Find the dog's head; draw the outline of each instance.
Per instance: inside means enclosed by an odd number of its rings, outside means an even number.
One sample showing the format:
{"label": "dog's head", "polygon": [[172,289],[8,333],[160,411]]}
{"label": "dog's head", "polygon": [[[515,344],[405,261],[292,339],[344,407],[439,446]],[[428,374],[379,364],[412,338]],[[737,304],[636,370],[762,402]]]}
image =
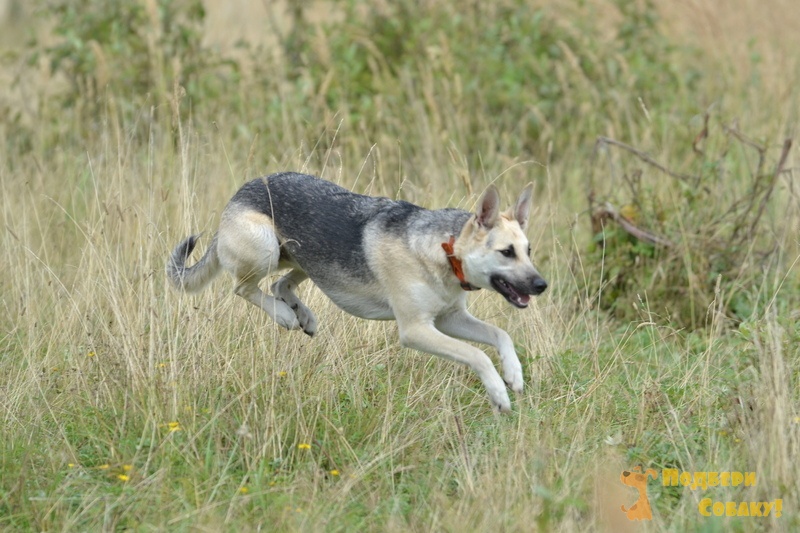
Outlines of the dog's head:
{"label": "dog's head", "polygon": [[480,200],[476,212],[465,225],[455,245],[455,252],[462,262],[466,280],[474,286],[494,290],[502,295],[512,304],[520,308],[527,307],[531,295],[540,295],[547,287],[547,283],[541,276],[532,263],[530,255],[530,244],[525,234],[531,209],[532,183],[522,191],[514,206],[503,212],[499,210],[499,194],[494,186],[490,186]]}

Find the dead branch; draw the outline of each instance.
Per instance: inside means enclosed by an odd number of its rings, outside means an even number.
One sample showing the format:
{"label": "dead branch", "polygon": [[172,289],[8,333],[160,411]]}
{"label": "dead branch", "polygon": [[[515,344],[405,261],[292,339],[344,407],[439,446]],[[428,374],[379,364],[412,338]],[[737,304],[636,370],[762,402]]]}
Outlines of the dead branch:
{"label": "dead branch", "polygon": [[695,186],[700,182],[700,177],[682,174],[673,171],[662,165],[655,160],[648,154],[633,147],[625,143],[606,137],[601,136],[597,138],[596,145],[612,145],[623,149],[637,156],[643,161],[663,173],[671,177],[688,182],[692,182]]}
{"label": "dead branch", "polygon": [[[749,217],[756,205],[759,195],[764,192],[759,204],[757,212],[750,223],[747,233],[741,235],[742,238],[751,239],[761,218],[779,177],[783,173],[787,158],[792,145],[792,138],[784,140],[781,155],[773,173],[769,174],[760,173],[755,175],[755,180],[748,195],[740,199],[732,205],[729,211],[739,207],[746,201],[747,207],[741,211],[737,219],[729,241],[731,245],[737,242],[741,231],[745,226]],[[759,167],[763,167],[766,149],[743,136],[739,137],[735,130],[729,130],[737,139],[760,152]]]}
{"label": "dead branch", "polygon": [[702,129],[697,135],[694,139],[692,143],[692,147],[694,152],[699,155],[704,155],[703,150],[699,148],[699,144],[708,137],[709,131],[708,127],[709,119],[709,114],[707,111],[704,115],[704,124]]}
{"label": "dead branch", "polygon": [[756,150],[759,155],[759,159],[754,176],[758,176],[762,175],[763,167],[765,161],[767,148],[763,146],[748,137],[739,131],[737,125],[735,124],[731,126],[723,126],[723,127],[727,133],[735,138],[740,142]]}
{"label": "dead branch", "polygon": [[618,223],[622,229],[635,238],[641,241],[667,248],[674,246],[672,242],[665,238],[654,234],[638,227],[630,220],[618,212],[610,203],[606,202],[605,205],[597,209],[592,215],[593,226],[599,226],[602,221],[610,219]]}
{"label": "dead branch", "polygon": [[790,138],[784,141],[780,158],[772,175],[772,179],[763,198],[758,211],[752,223],[748,234],[752,237],[752,236],[759,221],[774,189],[778,178],[782,172],[792,145],[792,139]]}

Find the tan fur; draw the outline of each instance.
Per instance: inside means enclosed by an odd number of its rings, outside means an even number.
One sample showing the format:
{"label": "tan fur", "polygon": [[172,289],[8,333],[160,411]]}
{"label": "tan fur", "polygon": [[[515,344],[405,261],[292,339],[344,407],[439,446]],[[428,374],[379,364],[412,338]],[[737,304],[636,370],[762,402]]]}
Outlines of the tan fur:
{"label": "tan fur", "polygon": [[[511,410],[505,384],[517,393],[523,389],[522,370],[511,339],[505,331],[475,318],[466,310],[466,295],[454,277],[449,264],[441,251],[441,243],[446,236],[436,235],[417,235],[411,243],[382,236],[374,241],[367,241],[371,267],[388,297],[388,303],[398,324],[401,343],[405,346],[446,358],[467,365],[475,371],[483,383],[493,405],[502,413]],[[489,288],[489,282],[480,266],[493,260],[496,251],[487,247],[489,239],[495,240],[495,247],[513,245],[527,250],[528,242],[512,208],[495,218],[493,227],[482,226],[475,215],[467,221],[455,243],[455,254],[465,259],[464,268],[468,280],[480,287]],[[499,351],[504,378],[500,378],[487,354],[462,340],[492,345]],[[528,256],[523,254],[515,260],[512,268],[535,271]],[[474,262],[469,261],[473,256],[483,260]]]}
{"label": "tan fur", "polygon": [[297,316],[286,302],[264,293],[258,286],[259,281],[279,268],[280,256],[280,247],[272,219],[266,215],[252,210],[243,209],[236,204],[229,204],[222,215],[217,237],[217,251],[221,266],[233,275],[236,281],[234,292],[252,304],[262,309],[281,326],[287,329],[298,329],[302,327]]}

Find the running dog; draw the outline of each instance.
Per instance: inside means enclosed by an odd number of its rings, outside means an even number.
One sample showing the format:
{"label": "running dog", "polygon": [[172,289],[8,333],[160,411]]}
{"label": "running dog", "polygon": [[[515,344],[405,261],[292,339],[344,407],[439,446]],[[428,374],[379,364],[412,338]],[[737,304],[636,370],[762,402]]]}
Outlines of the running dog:
{"label": "running dog", "polygon": [[[280,173],[249,181],[233,196],[221,215],[220,225],[204,256],[190,268],[185,265],[196,245],[199,235],[189,236],[174,249],[166,266],[167,277],[176,288],[193,293],[204,288],[222,268],[235,277],[234,293],[266,312],[276,323],[287,329],[300,329],[313,337],[318,324],[314,313],[299,300],[294,291],[308,277],[340,308],[356,317],[377,320],[397,320],[401,345],[466,364],[478,374],[496,411],[510,412],[510,401],[506,386],[519,393],[523,388],[522,368],[510,336],[504,330],[474,318],[466,309],[466,292],[482,288],[496,291],[517,308],[527,308],[531,295],[540,295],[548,286],[530,260],[530,246],[525,234],[531,207],[532,183],[525,187],[513,208],[500,212],[498,191],[491,185],[481,197],[475,213],[454,209],[429,210],[407,202],[356,194],[324,179],[296,173]],[[481,350],[458,339],[491,345],[498,349],[504,378],[500,376],[487,355]],[[259,289],[259,281],[279,269],[292,269],[271,286],[272,297]]]}

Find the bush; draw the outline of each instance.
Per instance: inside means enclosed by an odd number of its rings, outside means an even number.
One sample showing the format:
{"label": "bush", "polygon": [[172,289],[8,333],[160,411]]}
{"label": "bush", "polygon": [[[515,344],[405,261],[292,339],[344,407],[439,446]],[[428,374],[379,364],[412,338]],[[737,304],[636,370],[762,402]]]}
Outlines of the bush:
{"label": "bush", "polygon": [[[574,146],[594,138],[597,125],[620,114],[620,105],[638,104],[638,97],[652,103],[656,110],[669,110],[701,76],[697,70],[678,71],[673,60],[675,49],[660,32],[653,2],[633,3],[620,0],[618,25],[610,40],[588,12],[567,13],[538,7],[525,0],[457,4],[419,0],[401,0],[390,4],[365,6],[355,0],[334,1],[345,16],[322,25],[323,44],[306,36],[316,33],[299,8],[295,13],[294,30],[284,42],[287,57],[296,58],[295,74],[323,91],[328,109],[349,109],[358,119],[375,128],[376,98],[396,102],[398,114],[409,105],[402,75],[409,72],[415,83],[423,84],[420,74],[431,73],[433,96],[473,117],[468,138],[487,142],[480,134],[486,127],[487,116],[496,132],[517,137],[515,149],[522,153],[539,151],[555,140],[557,147]],[[481,143],[471,142],[477,152]],[[570,136],[555,135],[569,130]]]}
{"label": "bush", "polygon": [[[587,263],[598,266],[586,293],[595,295],[600,306],[622,319],[666,319],[676,326],[690,328],[701,327],[719,313],[736,323],[749,319],[757,309],[762,309],[769,296],[762,293],[762,280],[772,255],[779,248],[765,215],[770,209],[778,179],[784,171],[792,140],[786,139],[779,153],[750,139],[733,127],[723,125],[709,132],[709,118],[706,114],[704,126],[692,145],[691,173],[680,173],[661,165],[646,153],[613,139],[599,138],[598,149],[604,153],[614,149],[622,150],[622,174],[602,180],[611,186],[601,188],[597,182],[590,184],[590,200],[594,236]],[[602,189],[602,200],[595,194]],[[770,162],[773,152],[780,154]],[[624,205],[618,211],[613,204]]]}
{"label": "bush", "polygon": [[53,73],[63,75],[68,81],[68,88],[60,95],[63,106],[83,108],[89,121],[98,119],[98,111],[102,109],[107,95],[113,96],[128,116],[146,102],[157,105],[168,102],[173,93],[173,82],[178,82],[191,100],[203,99],[210,101],[220,95],[218,75],[223,70],[229,73],[235,64],[221,59],[218,55],[202,46],[203,27],[205,11],[201,0],[153,0],[142,2],[121,2],[114,0],[53,0],[48,3],[47,15],[54,23],[53,33],[59,38],[54,45],[37,45],[32,61],[42,55],[46,58]]}
{"label": "bush", "polygon": [[[49,4],[58,42],[51,46],[37,46],[37,54],[47,58],[53,70],[70,80],[62,103],[87,108],[86,119],[97,120],[106,95],[114,96],[126,113],[136,112],[144,102],[160,104],[169,99],[175,82],[185,89],[193,115],[215,120],[215,115],[242,112],[239,123],[269,124],[281,119],[283,105],[308,108],[308,122],[324,123],[331,114],[338,114],[371,136],[381,133],[400,139],[405,134],[401,118],[422,102],[431,116],[444,115],[442,129],[459,138],[472,163],[479,166],[479,154],[491,151],[488,145],[503,137],[514,157],[540,156],[551,142],[557,154],[592,140],[608,121],[623,135],[631,124],[624,109],[642,98],[657,110],[670,111],[698,73],[675,69],[674,48],[660,33],[652,4],[620,2],[613,33],[599,27],[591,11],[576,7],[569,11],[541,8],[525,0],[457,3],[417,0],[365,5],[354,0],[331,0],[330,9],[338,14],[316,24],[308,20],[309,3],[296,2],[288,12],[288,29],[271,28],[279,37],[280,55],[258,48],[249,48],[247,83],[242,83],[241,62],[224,59],[201,43],[205,13],[200,0],[153,0],[145,2],[54,0]],[[278,71],[296,86],[272,106],[280,91],[274,85]],[[447,123],[455,115],[466,117],[466,122]],[[275,65],[275,57],[283,57],[283,64]]]}

